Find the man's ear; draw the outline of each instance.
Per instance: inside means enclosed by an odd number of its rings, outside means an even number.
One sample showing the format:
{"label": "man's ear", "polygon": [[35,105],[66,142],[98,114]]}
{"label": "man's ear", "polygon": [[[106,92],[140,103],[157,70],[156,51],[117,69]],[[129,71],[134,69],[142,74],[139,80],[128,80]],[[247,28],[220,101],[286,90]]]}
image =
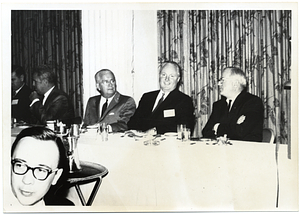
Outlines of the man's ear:
{"label": "man's ear", "polygon": [[23,74],[22,76],[21,74],[20,78],[22,82],[24,82],[24,78],[25,79]]}
{"label": "man's ear", "polygon": [[240,85],[238,81],[239,80],[234,80],[232,83],[235,89],[238,89]]}
{"label": "man's ear", "polygon": [[43,79],[42,82],[47,85],[48,85],[48,80],[47,79]]}
{"label": "man's ear", "polygon": [[55,185],[62,174],[63,170],[64,169],[58,169],[58,171],[56,171],[53,181],[52,180],[52,185]]}

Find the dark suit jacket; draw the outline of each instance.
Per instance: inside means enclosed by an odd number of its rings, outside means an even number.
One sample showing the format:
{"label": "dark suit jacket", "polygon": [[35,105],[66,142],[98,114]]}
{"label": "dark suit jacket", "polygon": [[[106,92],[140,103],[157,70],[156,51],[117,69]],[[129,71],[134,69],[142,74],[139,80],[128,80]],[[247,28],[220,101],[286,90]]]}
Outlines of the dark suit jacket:
{"label": "dark suit jacket", "polygon": [[48,206],[74,206],[74,203],[69,200],[66,198],[55,195],[51,199],[50,197],[46,199],[44,199],[45,205]]}
{"label": "dark suit jacket", "polygon": [[162,134],[166,132],[177,132],[177,125],[184,124],[193,131],[195,119],[194,116],[194,108],[192,100],[189,96],[176,89],[169,93],[169,94],[153,114],[152,111],[155,101],[159,93],[159,90],[151,92],[145,93],[140,100],[139,105],[134,115],[130,120],[128,124],[130,130],[131,129],[145,131],[154,127],[156,127],[158,133]]}
{"label": "dark suit jacket", "polygon": [[128,129],[127,124],[130,118],[134,113],[136,109],[136,105],[134,99],[131,97],[122,95],[117,91],[115,95],[104,113],[104,114],[100,119],[99,110],[99,106],[101,95],[96,96],[89,98],[86,109],[84,119],[84,126],[93,125],[99,122],[109,124],[112,128],[113,132],[124,131]]}
{"label": "dark suit jacket", "polygon": [[60,90],[56,87],[55,87],[49,95],[44,105],[43,106],[41,101],[35,102],[30,108],[37,121],[36,123],[39,124],[46,124],[46,121],[51,120],[62,120],[70,118],[74,118],[74,110],[72,105],[66,93]]}
{"label": "dark suit jacket", "polygon": [[[202,131],[204,137],[212,138],[216,137],[214,133],[213,128],[216,123],[220,123],[217,132],[217,136],[222,136],[226,133],[228,138],[236,140],[257,141],[262,141],[263,119],[263,104],[260,98],[245,91],[242,91],[238,96],[234,102],[228,115],[227,112],[227,105],[225,97],[214,103],[212,113],[207,123]],[[243,115],[247,118],[240,124],[238,124],[238,119]]]}
{"label": "dark suit jacket", "polygon": [[32,90],[26,85],[24,85],[20,91],[19,91],[14,97],[12,93],[12,97],[11,114],[12,118],[16,118],[18,122],[21,121],[27,122],[28,123],[32,123],[32,117],[29,106],[31,102],[29,98],[30,93],[31,95]]}

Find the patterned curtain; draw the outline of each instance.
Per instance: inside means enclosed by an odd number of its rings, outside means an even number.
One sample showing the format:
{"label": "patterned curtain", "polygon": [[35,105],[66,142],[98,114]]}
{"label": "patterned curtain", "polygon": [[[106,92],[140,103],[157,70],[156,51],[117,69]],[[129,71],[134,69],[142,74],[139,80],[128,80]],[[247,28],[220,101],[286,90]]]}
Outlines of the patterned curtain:
{"label": "patterned curtain", "polygon": [[27,75],[27,84],[32,88],[32,71],[37,65],[44,64],[52,65],[56,72],[58,79],[58,87],[69,94],[74,106],[76,116],[82,116],[83,112],[82,105],[82,72],[82,38],[81,15],[81,11],[66,11],[62,10],[58,11],[52,10],[21,10],[13,10],[11,13],[11,44],[12,50],[11,54],[12,63],[24,67]]}
{"label": "patterned curtain", "polygon": [[290,79],[291,69],[291,11],[275,10],[262,11],[254,10],[228,11],[207,10],[203,11],[158,11],[158,58],[159,64],[166,60],[172,60],[178,62],[183,69],[183,83],[180,90],[192,97],[194,101],[197,124],[194,136],[201,136],[201,130],[205,125],[211,113],[213,103],[220,98],[217,84],[223,69],[228,66],[236,66],[242,68],[248,78],[249,86],[249,92],[259,96],[263,101],[265,109],[264,120],[264,127],[272,128],[276,132],[277,140],[281,143],[286,144],[290,129],[288,116],[291,100],[284,88],[284,83]]}

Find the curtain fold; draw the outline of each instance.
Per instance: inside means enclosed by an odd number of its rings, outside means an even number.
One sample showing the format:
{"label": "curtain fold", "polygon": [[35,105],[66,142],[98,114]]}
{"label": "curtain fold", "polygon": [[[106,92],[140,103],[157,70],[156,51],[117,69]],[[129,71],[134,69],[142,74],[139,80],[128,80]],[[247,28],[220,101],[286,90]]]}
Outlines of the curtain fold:
{"label": "curtain fold", "polygon": [[284,95],[284,83],[290,78],[291,56],[291,11],[287,10],[192,10],[172,10],[164,11],[157,11],[158,21],[158,61],[161,66],[163,61],[170,60],[178,62],[183,70],[183,83],[180,89],[193,98],[195,107],[196,125],[194,136],[202,136],[201,131],[205,125],[212,110],[212,104],[220,97],[217,84],[223,69],[228,66],[236,66],[242,68],[246,74],[249,84],[248,91],[260,97],[263,101],[265,109],[264,120],[264,127],[272,128],[275,132],[279,142],[285,144],[290,133],[288,113],[291,99]]}
{"label": "curtain fold", "polygon": [[80,116],[83,114],[82,101],[83,88],[82,87],[82,77],[83,73],[82,66],[82,38],[81,15],[81,11],[73,10],[11,10],[11,49],[12,47],[11,56],[12,63],[24,67],[27,77],[26,83],[32,88],[32,81],[33,69],[40,64],[49,64],[55,69],[57,77],[57,83],[58,87],[67,93],[72,101],[75,111],[76,116]]}

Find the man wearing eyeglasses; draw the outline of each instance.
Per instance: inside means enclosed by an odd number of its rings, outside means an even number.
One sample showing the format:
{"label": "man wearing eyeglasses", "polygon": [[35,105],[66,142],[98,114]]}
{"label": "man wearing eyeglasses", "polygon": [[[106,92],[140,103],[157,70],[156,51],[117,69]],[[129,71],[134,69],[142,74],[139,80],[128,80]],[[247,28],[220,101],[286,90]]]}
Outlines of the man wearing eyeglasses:
{"label": "man wearing eyeglasses", "polygon": [[131,97],[120,94],[117,90],[117,86],[115,77],[113,72],[108,69],[102,69],[95,74],[96,87],[100,95],[94,96],[88,100],[84,117],[84,123],[83,127],[99,124],[104,124],[108,125],[109,132],[115,132],[124,131],[128,129],[127,124],[130,118],[134,113],[136,109],[136,105],[134,99]]}
{"label": "man wearing eyeglasses", "polygon": [[226,135],[230,139],[237,140],[254,141],[258,142],[262,141],[263,119],[263,104],[260,98],[247,92],[247,82],[245,74],[241,69],[233,67],[227,67],[222,73],[222,77],[218,84],[220,88],[221,99],[213,104],[212,114],[202,131],[203,137],[209,138],[213,138]]}
{"label": "man wearing eyeglasses", "polygon": [[11,185],[12,191],[20,204],[28,206],[61,205],[74,205],[72,202],[58,195],[53,195],[51,194],[56,191],[50,191],[51,188],[57,188],[53,185],[60,185],[66,178],[68,170],[68,164],[63,143],[60,138],[56,136],[54,132],[44,127],[33,127],[22,130],[14,142],[11,149]]}

